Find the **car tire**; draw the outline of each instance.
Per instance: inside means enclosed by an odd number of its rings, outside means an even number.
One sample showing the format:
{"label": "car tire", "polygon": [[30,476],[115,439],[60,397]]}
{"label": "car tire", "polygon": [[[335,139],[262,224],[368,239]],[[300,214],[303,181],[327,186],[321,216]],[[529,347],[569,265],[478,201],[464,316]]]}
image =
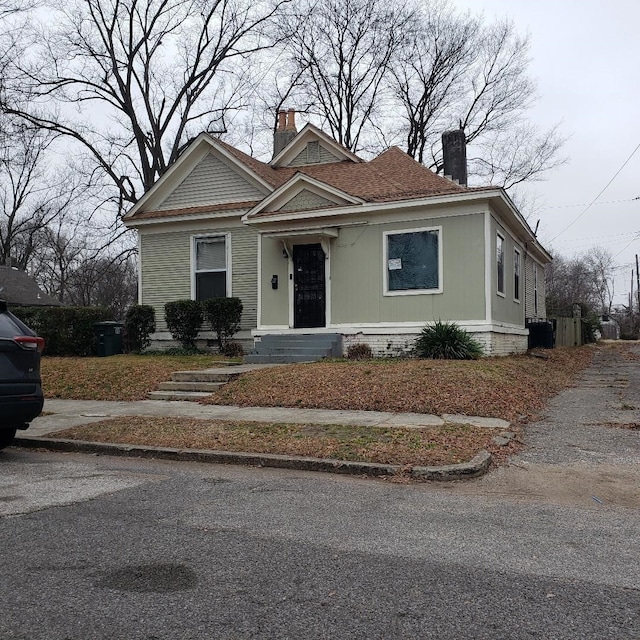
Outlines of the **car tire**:
{"label": "car tire", "polygon": [[0,430],[0,450],[8,446],[12,443],[16,433],[16,428],[12,429],[6,429]]}

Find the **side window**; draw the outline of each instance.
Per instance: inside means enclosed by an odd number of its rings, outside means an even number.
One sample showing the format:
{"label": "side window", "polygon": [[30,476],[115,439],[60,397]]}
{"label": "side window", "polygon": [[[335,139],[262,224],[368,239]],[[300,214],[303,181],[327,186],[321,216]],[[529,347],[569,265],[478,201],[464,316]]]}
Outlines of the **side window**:
{"label": "side window", "polygon": [[534,261],[533,265],[534,285],[534,316],[538,318],[538,268],[536,263]]}
{"label": "side window", "polygon": [[497,290],[498,294],[505,295],[505,259],[504,252],[505,242],[504,237],[497,233],[496,242],[496,255],[497,277]]}
{"label": "side window", "polygon": [[514,301],[520,301],[520,284],[521,262],[521,255],[519,249],[514,249]]}
{"label": "side window", "polygon": [[383,236],[384,240],[384,249],[385,295],[394,295],[441,292],[440,241],[440,229],[431,229],[421,229],[398,232],[385,232]]}
{"label": "side window", "polygon": [[228,296],[227,285],[227,274],[228,270],[227,259],[227,240],[226,236],[194,238],[194,260],[195,300],[204,300],[212,298],[224,297]]}

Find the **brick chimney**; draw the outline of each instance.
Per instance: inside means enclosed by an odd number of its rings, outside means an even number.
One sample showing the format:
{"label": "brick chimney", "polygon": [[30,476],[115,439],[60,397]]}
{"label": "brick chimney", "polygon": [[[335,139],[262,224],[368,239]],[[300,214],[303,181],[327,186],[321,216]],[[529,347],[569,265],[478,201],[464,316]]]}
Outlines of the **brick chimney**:
{"label": "brick chimney", "polygon": [[445,132],[442,135],[443,160],[444,168],[444,176],[463,186],[467,187],[467,170],[466,141],[465,132],[461,129]]}
{"label": "brick chimney", "polygon": [[282,110],[278,112],[277,125],[274,135],[274,148],[273,157],[277,156],[297,135],[297,131],[295,123],[295,109],[290,109],[288,110]]}

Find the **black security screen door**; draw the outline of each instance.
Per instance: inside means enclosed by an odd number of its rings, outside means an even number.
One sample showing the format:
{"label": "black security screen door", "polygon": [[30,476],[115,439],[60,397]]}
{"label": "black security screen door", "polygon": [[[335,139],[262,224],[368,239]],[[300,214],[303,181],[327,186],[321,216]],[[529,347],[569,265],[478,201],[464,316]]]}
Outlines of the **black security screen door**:
{"label": "black security screen door", "polygon": [[325,255],[320,244],[312,244],[308,245],[293,245],[294,284],[294,327],[299,328],[325,327]]}

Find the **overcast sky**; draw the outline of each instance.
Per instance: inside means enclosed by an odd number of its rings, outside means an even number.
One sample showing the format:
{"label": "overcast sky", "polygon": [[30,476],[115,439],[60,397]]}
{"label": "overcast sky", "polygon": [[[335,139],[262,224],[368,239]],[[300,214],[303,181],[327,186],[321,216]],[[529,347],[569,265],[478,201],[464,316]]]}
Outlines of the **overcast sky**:
{"label": "overcast sky", "polygon": [[487,20],[510,17],[520,32],[531,35],[531,72],[538,85],[539,100],[531,115],[534,122],[545,128],[561,121],[563,132],[571,137],[563,149],[570,162],[550,173],[546,181],[535,183],[530,190],[536,194],[538,209],[533,217],[533,223],[540,218],[539,238],[551,251],[569,257],[597,245],[611,250],[620,269],[616,282],[616,302],[627,302],[632,264],[640,250],[640,148],[591,208],[583,214],[588,205],[615,175],[640,143],[640,2],[632,0],[534,0],[453,0],[461,8],[484,14]]}

